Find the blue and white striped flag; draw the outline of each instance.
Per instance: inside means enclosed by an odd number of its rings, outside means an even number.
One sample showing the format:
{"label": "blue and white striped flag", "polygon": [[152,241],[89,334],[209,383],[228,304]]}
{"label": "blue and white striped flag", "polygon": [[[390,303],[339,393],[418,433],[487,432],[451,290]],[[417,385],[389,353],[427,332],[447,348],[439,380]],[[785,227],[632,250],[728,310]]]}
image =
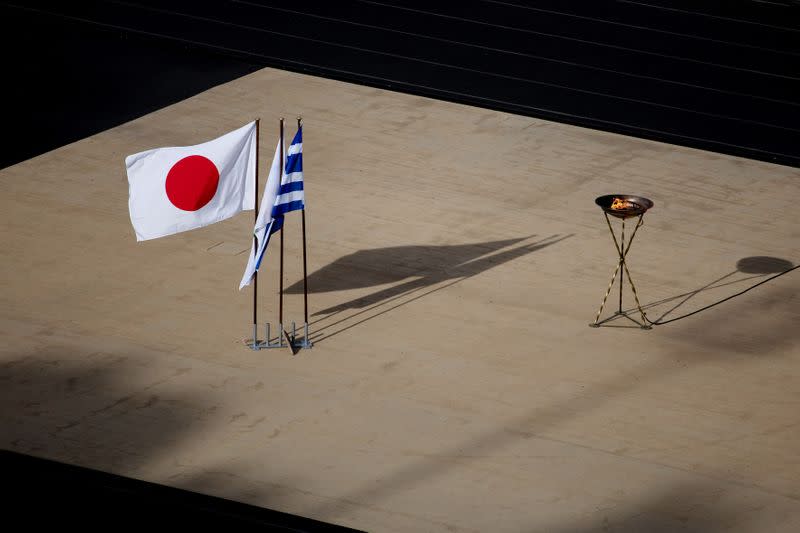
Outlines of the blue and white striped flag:
{"label": "blue and white striped flag", "polygon": [[250,284],[255,273],[259,269],[271,236],[282,228],[285,214],[292,211],[304,209],[304,194],[302,164],[302,126],[297,132],[289,148],[284,170],[281,174],[280,183],[278,179],[280,151],[277,147],[254,229],[255,242],[253,243],[244,275],[240,283],[239,290]]}
{"label": "blue and white striped flag", "polygon": [[285,167],[285,173],[282,178],[281,186],[271,215],[276,219],[291,211],[300,210],[304,209],[304,194],[302,148],[302,127],[299,127],[297,132],[290,145],[288,150]]}

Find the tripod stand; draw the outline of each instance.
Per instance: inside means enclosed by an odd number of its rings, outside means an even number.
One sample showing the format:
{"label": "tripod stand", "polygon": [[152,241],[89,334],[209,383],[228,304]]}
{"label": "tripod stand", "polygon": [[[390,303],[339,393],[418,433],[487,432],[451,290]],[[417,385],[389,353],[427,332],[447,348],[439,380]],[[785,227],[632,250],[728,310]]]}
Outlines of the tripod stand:
{"label": "tripod stand", "polygon": [[[618,255],[618,262],[594,322],[589,326],[598,327],[621,316],[630,320],[636,324],[642,329],[652,329],[640,304],[636,288],[627,265],[626,259],[638,230],[643,224],[643,215],[653,204],[650,200],[640,197],[625,195],[608,195],[596,198],[596,203],[601,206]],[[619,273],[619,306],[617,311],[609,317],[601,321],[600,317],[618,275]],[[629,312],[623,310],[623,289],[625,278],[625,273],[634,296],[637,308],[641,317],[641,321],[631,316]],[[625,237],[625,219],[638,216],[637,222],[629,239],[626,244]],[[609,218],[609,214],[621,220],[621,234],[618,240]]]}

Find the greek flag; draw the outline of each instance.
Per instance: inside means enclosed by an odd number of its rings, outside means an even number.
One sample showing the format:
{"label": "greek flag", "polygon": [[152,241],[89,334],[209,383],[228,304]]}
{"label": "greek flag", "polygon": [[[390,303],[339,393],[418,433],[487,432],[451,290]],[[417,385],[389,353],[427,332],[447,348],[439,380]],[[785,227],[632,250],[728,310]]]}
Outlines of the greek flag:
{"label": "greek flag", "polygon": [[297,132],[290,145],[287,154],[285,169],[280,188],[272,213],[273,218],[283,217],[284,214],[292,211],[304,209],[304,195],[302,149],[302,127],[299,127]]}
{"label": "greek flag", "polygon": [[297,132],[289,148],[279,186],[278,181],[280,150],[276,150],[254,230],[254,235],[257,242],[253,244],[244,275],[240,283],[240,290],[250,284],[255,273],[259,269],[271,236],[282,228],[285,214],[292,211],[304,209],[304,196],[302,162],[302,126]]}

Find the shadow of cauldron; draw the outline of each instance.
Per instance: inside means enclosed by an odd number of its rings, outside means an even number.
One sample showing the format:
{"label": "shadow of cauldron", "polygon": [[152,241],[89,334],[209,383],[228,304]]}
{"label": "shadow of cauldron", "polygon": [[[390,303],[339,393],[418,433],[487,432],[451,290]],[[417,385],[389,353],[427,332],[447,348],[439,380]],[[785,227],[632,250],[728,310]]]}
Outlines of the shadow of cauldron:
{"label": "shadow of cauldron", "polygon": [[754,256],[741,259],[736,263],[736,270],[743,273],[752,274],[772,274],[787,271],[793,268],[794,265],[789,261],[784,259],[766,256]]}

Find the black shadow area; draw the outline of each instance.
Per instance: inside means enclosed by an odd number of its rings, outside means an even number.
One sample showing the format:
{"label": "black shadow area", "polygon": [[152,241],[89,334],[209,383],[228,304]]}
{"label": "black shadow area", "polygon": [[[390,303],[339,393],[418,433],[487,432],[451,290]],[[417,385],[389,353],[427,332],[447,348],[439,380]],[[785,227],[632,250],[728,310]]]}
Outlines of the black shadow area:
{"label": "black shadow area", "polygon": [[618,499],[618,503],[606,509],[597,511],[580,521],[580,525],[554,525],[545,530],[554,533],[675,533],[720,533],[732,530],[733,526],[744,529],[757,519],[752,511],[724,498],[725,488],[724,484],[704,483],[685,483],[666,487],[659,491],[650,486],[640,494],[634,493]]}
{"label": "black shadow area", "polygon": [[25,524],[25,529],[52,528],[70,531],[105,531],[119,528],[124,531],[154,529],[166,527],[196,527],[202,530],[293,532],[345,532],[354,530],[288,514],[187,491],[164,486],[5,450],[0,452],[0,463],[7,489],[4,503],[6,524]]}
{"label": "black shadow area", "polygon": [[[207,387],[188,385],[177,377],[193,372],[191,367],[176,368],[153,377],[149,375],[147,359],[155,354],[119,352],[73,352],[74,348],[53,344],[34,353],[6,356],[0,367],[0,468],[5,486],[2,508],[5,530],[63,531],[160,530],[165,526],[211,526],[219,531],[350,531],[339,527],[259,507],[108,473],[107,471],[139,471],[161,460],[176,460],[175,450],[202,431],[222,400]],[[226,493],[237,495],[253,490],[229,479]],[[260,501],[268,501],[270,487],[266,484],[256,493]]]}

